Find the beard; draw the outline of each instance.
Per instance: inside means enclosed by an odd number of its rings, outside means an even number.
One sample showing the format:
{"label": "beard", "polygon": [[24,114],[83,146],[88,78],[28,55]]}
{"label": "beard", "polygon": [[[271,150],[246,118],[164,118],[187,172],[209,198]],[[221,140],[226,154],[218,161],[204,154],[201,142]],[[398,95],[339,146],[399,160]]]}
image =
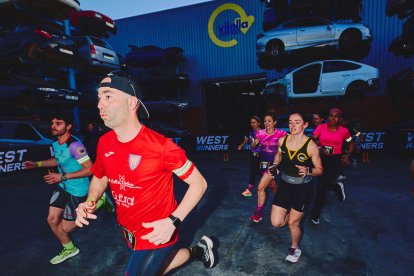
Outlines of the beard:
{"label": "beard", "polygon": [[51,134],[56,137],[57,137],[61,136],[66,133],[67,130],[65,129],[61,129],[63,130],[55,130],[53,131],[52,129]]}

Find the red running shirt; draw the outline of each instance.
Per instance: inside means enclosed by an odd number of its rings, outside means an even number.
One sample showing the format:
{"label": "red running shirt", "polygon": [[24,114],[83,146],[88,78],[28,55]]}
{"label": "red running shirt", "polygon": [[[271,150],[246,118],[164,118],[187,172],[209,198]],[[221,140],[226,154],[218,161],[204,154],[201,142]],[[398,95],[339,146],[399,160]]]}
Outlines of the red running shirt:
{"label": "red running shirt", "polygon": [[141,130],[134,139],[126,143],[119,142],[114,131],[110,131],[100,138],[97,149],[97,157],[91,171],[97,178],[107,177],[116,206],[117,222],[134,234],[136,241],[135,250],[155,249],[169,246],[177,241],[178,235],[176,230],[168,244],[155,245],[146,240],[140,238],[154,229],[142,227],[142,222],[151,222],[168,217],[178,207],[173,192],[173,173],[183,180],[191,174],[194,168],[193,163],[188,160],[184,150],[170,140],[143,125]]}

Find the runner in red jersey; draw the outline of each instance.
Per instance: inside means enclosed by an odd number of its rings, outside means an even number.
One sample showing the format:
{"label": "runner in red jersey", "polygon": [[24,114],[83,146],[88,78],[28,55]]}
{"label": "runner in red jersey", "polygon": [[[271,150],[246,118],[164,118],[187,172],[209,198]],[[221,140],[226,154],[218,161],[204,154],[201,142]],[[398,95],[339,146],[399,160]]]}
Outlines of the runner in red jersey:
{"label": "runner in red jersey", "polygon": [[[109,184],[113,196],[116,203],[117,222],[122,226],[126,242],[131,249],[131,255],[124,275],[160,275],[178,267],[190,260],[200,260],[207,268],[211,268],[215,263],[213,248],[215,243],[208,237],[204,235],[195,247],[177,249],[174,245],[178,237],[178,227],[200,200],[207,187],[206,181],[181,148],[165,137],[151,130],[140,123],[136,112],[142,117],[149,117],[148,111],[140,100],[140,92],[138,86],[124,73],[120,71],[110,72],[102,81],[98,92],[100,115],[106,126],[113,129],[100,138],[98,145],[96,162],[92,168],[93,178],[90,185],[87,201],[78,206],[76,224],[81,227],[89,224],[88,219],[97,219],[93,213],[95,209],[95,201],[104,191]],[[181,202],[177,204],[173,191],[173,173],[189,185],[188,189]]]}

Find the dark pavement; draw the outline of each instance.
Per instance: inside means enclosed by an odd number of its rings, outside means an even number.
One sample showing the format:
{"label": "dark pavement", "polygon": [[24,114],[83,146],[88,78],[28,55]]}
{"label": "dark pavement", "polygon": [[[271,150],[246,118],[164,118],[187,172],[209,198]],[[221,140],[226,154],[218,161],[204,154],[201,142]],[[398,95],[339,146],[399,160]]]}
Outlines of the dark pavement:
{"label": "dark pavement", "polygon": [[[265,217],[259,225],[250,222],[249,217],[255,209],[256,197],[244,198],[240,194],[247,184],[248,162],[246,153],[230,153],[230,162],[223,162],[221,154],[203,154],[190,155],[208,181],[209,188],[201,202],[182,225],[180,243],[184,245],[194,244],[204,233],[219,239],[219,261],[216,267],[206,270],[201,263],[194,262],[170,274],[175,275],[386,275],[414,275],[414,196],[410,193],[414,183],[408,176],[409,159],[381,156],[373,157],[370,163],[345,169],[348,179],[344,181],[347,193],[347,200],[341,204],[333,193],[329,194],[321,218],[321,225],[315,226],[306,218],[303,224],[305,231],[301,245],[302,255],[299,262],[295,264],[284,261],[291,242],[288,227],[277,229],[271,226],[269,219],[271,201],[274,195],[269,191],[265,211]],[[49,198],[54,187],[46,185],[41,179],[46,170],[33,171],[0,177],[2,209],[1,214],[0,275],[121,275],[128,259],[129,254],[114,216],[104,211],[99,211],[98,220],[72,234],[73,240],[80,250],[80,254],[58,265],[50,265],[48,261],[62,249],[46,223]],[[179,198],[183,195],[186,184],[179,182],[175,186]]]}

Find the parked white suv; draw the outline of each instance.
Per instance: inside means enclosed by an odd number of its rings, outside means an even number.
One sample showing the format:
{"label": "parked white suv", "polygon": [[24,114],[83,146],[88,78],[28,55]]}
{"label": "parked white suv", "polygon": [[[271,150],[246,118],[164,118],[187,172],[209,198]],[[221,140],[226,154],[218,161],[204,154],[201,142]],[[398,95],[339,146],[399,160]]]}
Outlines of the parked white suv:
{"label": "parked white suv", "polygon": [[319,47],[331,45],[338,45],[342,49],[354,49],[364,41],[371,41],[370,31],[368,27],[359,23],[336,23],[322,18],[312,17],[310,18],[302,18],[288,21],[271,30],[257,35],[256,48],[257,55],[259,58],[263,56],[277,56],[285,52],[311,47]]}
{"label": "parked white suv", "polygon": [[296,98],[307,98],[333,96],[348,96],[352,98],[363,96],[367,91],[377,89],[379,82],[379,71],[377,68],[364,64],[348,60],[324,60],[310,63],[296,69],[286,75],[282,78],[267,84],[263,94],[275,94],[288,100]]}

